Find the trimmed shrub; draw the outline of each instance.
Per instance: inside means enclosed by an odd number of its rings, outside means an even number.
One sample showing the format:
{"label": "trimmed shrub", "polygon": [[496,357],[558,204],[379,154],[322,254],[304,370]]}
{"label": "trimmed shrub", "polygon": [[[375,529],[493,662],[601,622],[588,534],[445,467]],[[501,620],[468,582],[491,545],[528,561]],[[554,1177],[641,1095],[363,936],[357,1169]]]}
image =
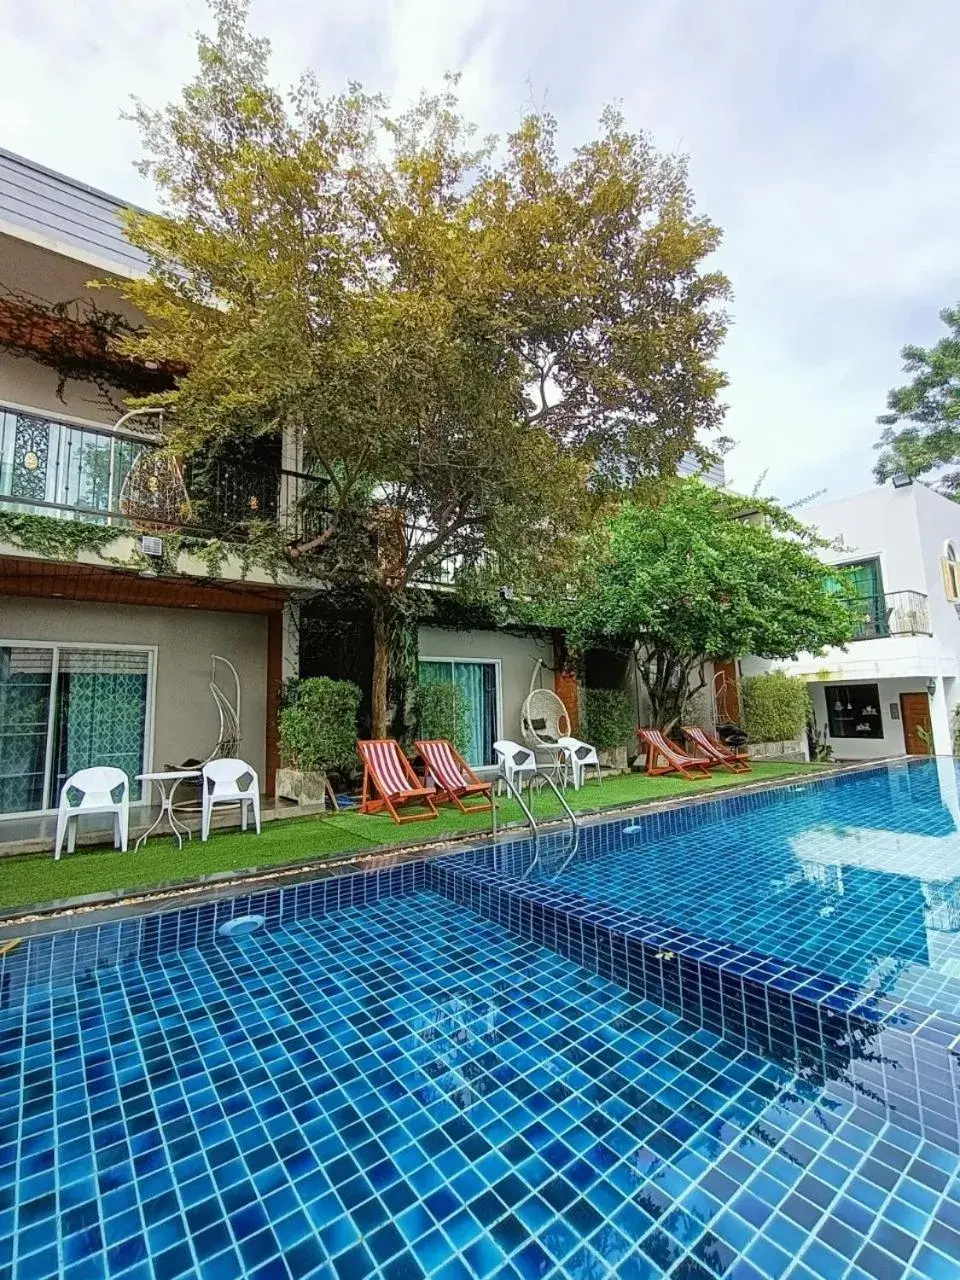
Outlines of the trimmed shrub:
{"label": "trimmed shrub", "polygon": [[417,737],[424,740],[447,739],[463,754],[468,750],[471,738],[466,701],[460,688],[451,681],[418,685],[416,696]]}
{"label": "trimmed shrub", "polygon": [[584,687],[580,692],[581,737],[599,750],[614,750],[630,743],[636,730],[636,715],[628,694],[621,689]]}
{"label": "trimmed shrub", "polygon": [[351,771],[357,764],[356,740],[361,691],[354,683],[322,677],[316,677],[285,685],[284,696],[287,704],[280,713],[279,728],[281,758],[286,766],[305,772]]}
{"label": "trimmed shrub", "polygon": [[789,676],[783,671],[776,670],[744,678],[742,684],[744,715],[744,727],[752,743],[792,741],[798,738],[810,718],[812,709],[806,682],[802,678]]}

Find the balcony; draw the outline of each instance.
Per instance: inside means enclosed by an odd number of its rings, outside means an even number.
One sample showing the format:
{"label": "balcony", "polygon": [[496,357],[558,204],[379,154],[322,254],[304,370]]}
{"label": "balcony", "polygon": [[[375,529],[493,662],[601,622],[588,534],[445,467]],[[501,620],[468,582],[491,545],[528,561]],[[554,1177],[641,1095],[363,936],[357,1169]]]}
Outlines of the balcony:
{"label": "balcony", "polygon": [[183,468],[143,436],[71,424],[0,407],[0,511],[18,511],[58,518],[162,533],[178,531],[242,541],[252,520],[279,524],[290,542],[316,535],[324,528],[326,483],[315,476],[285,469],[271,460],[190,460]]}
{"label": "balcony", "polygon": [[851,610],[855,615],[858,626],[852,640],[864,640],[896,637],[930,635],[931,631],[927,595],[916,591],[900,591],[871,596],[864,596],[851,603]]}

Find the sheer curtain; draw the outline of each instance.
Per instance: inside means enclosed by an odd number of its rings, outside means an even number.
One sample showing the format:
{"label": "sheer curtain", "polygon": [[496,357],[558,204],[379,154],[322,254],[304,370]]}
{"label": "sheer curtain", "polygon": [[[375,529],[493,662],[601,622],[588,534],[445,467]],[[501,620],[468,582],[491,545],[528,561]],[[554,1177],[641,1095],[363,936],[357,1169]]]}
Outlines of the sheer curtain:
{"label": "sheer curtain", "polygon": [[52,653],[50,649],[32,649],[25,647],[0,647],[0,813],[26,812],[42,809],[44,799],[45,766]]}
{"label": "sheer curtain", "polygon": [[131,779],[131,799],[139,799],[140,784],[134,778],[143,769],[148,660],[144,652],[62,649],[60,655],[57,689],[56,737],[56,773],[53,795],[58,798],[64,780],[77,770],[96,765],[114,766],[123,769]]}

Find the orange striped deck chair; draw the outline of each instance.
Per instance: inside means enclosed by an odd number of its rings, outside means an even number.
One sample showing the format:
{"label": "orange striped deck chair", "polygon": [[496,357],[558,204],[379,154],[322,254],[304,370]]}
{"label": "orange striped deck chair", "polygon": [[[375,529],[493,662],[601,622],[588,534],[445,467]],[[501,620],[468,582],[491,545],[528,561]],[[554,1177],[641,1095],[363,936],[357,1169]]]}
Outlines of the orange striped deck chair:
{"label": "orange striped deck chair", "polygon": [[[698,759],[686,753],[674,743],[667,739],[659,729],[637,729],[637,735],[646,750],[646,775],[651,776],[660,776],[671,773],[678,773],[687,780],[704,779],[710,776],[703,758]],[[656,762],[661,759],[665,762],[661,765]]]}
{"label": "orange striped deck chair", "polygon": [[[360,740],[357,744],[358,753],[364,766],[361,813],[372,814],[386,809],[396,823],[400,824],[438,817],[431,789],[423,786],[395,740]],[[397,810],[409,806],[416,806],[425,810],[401,815]]]}
{"label": "orange striped deck chair", "polygon": [[683,729],[684,739],[693,744],[712,765],[724,767],[735,773],[751,772],[751,768],[745,755],[734,751],[706,733],[703,729],[697,726],[685,726]]}
{"label": "orange striped deck chair", "polygon": [[[488,810],[492,808],[492,783],[481,781],[474,773],[457,749],[447,740],[418,740],[415,745],[425,765],[425,783],[433,780],[437,789],[437,801],[450,801],[463,813]],[[472,796],[480,800],[469,804],[463,803]]]}

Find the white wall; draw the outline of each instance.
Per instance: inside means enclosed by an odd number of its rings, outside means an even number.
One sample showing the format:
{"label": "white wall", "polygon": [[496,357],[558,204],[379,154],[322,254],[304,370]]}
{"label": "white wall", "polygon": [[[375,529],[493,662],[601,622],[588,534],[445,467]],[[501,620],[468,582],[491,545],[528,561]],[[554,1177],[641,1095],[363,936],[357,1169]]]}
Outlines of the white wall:
{"label": "white wall", "polygon": [[927,579],[917,512],[917,498],[920,486],[914,485],[900,490],[886,484],[845,499],[800,509],[796,514],[803,522],[816,528],[824,537],[841,545],[823,551],[823,558],[830,563],[841,563],[876,557],[880,559],[884,590],[888,592],[907,590],[928,591]]}
{"label": "white wall", "polygon": [[[893,719],[890,706],[894,703],[899,711],[899,694],[906,692],[926,692],[926,681],[920,677],[888,679],[864,683],[878,683],[881,719],[884,732],[883,738],[865,739],[838,738],[828,737],[826,741],[833,749],[834,757],[838,759],[864,760],[906,755],[901,719]],[[820,732],[828,723],[824,690],[844,681],[840,680],[824,683],[815,680],[808,683],[817,726]]]}
{"label": "white wall", "polygon": [[[931,706],[937,750],[949,750],[960,680],[960,615],[946,596],[940,562],[948,539],[960,552],[960,506],[916,482],[899,490],[889,483],[852,497],[803,510],[800,517],[841,546],[824,551],[824,559],[834,564],[875,557],[880,559],[884,592],[915,591],[926,594],[932,636],[896,637],[852,642],[845,650],[830,649],[822,658],[803,657],[792,669],[806,676],[821,668],[831,670],[840,679],[889,678],[890,688],[896,692],[925,688],[926,680],[933,677],[939,684]],[[890,736],[897,753],[904,751],[900,726],[894,722]],[[880,754],[878,739],[872,752],[870,743],[849,744],[844,749],[849,756],[857,746],[871,754]]]}
{"label": "white wall", "polygon": [[941,562],[947,540],[952,541],[956,550],[960,554],[960,505],[920,485],[915,484],[910,488],[915,495],[917,517],[922,549],[924,572],[933,632],[941,647],[949,651],[954,657],[960,657],[960,617],[954,604],[947,599],[942,574]]}
{"label": "white wall", "polygon": [[552,668],[554,658],[552,643],[534,636],[519,636],[501,632],[480,630],[458,630],[423,627],[419,631],[419,655],[422,661],[437,658],[468,658],[500,661],[502,716],[501,732],[504,736],[518,739],[520,734],[520,714],[538,658],[543,658],[542,687],[554,689]]}
{"label": "white wall", "polygon": [[156,703],[153,760],[155,768],[190,758],[203,758],[215,745],[220,725],[209,689],[212,652],[224,656],[236,666],[241,681],[242,754],[257,770],[264,781],[267,620],[264,616],[191,610],[86,603],[56,599],[0,597],[0,640],[36,640],[157,646]]}

